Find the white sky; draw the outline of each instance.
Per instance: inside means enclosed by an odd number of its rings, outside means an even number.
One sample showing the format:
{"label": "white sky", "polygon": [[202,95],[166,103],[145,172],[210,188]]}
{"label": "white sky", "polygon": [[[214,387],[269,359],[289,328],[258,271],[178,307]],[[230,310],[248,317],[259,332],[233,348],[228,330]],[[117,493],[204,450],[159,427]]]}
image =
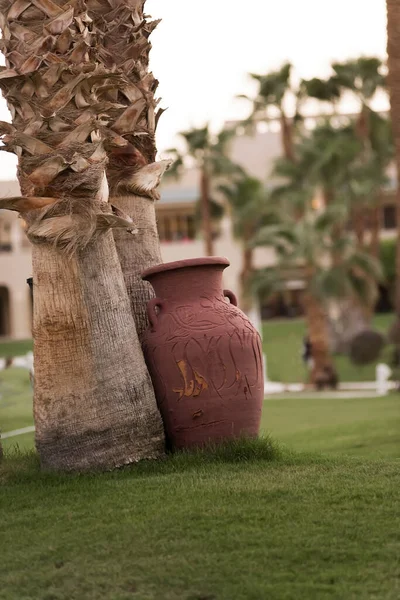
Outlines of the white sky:
{"label": "white sky", "polygon": [[[161,117],[158,130],[158,145],[160,150],[176,145],[176,132],[194,126],[199,126],[209,121],[218,128],[225,120],[247,116],[249,107],[246,102],[233,99],[236,94],[250,93],[253,88],[246,75],[249,71],[263,73],[279,67],[286,60],[292,62],[299,77],[325,76],[328,72],[331,60],[342,60],[364,54],[385,57],[386,43],[386,17],[385,0],[338,0],[327,2],[323,0],[203,0],[147,0],[147,14],[164,19],[152,36],[151,69],[160,81],[159,94],[162,98],[162,106],[169,108]],[[0,153],[0,178],[5,179],[15,176],[14,161],[7,153]],[[0,104],[0,119],[7,119],[5,105]]]}

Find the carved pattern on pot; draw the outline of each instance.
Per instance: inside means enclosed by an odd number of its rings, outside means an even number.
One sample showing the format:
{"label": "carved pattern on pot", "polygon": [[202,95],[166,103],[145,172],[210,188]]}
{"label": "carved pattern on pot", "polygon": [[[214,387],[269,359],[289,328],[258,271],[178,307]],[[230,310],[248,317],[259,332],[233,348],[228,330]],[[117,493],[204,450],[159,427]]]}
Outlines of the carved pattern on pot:
{"label": "carved pattern on pot", "polygon": [[173,389],[173,391],[179,394],[179,399],[182,399],[183,396],[188,397],[192,396],[195,397],[199,396],[204,389],[208,389],[208,384],[205,378],[194,370],[193,369],[193,373],[194,379],[189,379],[188,371],[192,368],[184,360],[180,360],[176,363],[182,375],[184,383],[184,387],[181,389]]}

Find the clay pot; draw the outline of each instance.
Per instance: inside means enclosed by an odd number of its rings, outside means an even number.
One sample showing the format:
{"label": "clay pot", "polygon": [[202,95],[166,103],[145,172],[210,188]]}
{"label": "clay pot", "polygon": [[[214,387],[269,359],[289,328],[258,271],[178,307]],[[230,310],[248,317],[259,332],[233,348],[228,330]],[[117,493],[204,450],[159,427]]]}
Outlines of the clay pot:
{"label": "clay pot", "polygon": [[259,430],[264,390],[261,343],[260,336],[244,313],[237,308],[237,302],[233,293],[222,289],[222,275],[229,262],[226,258],[210,257],[163,264],[146,270],[141,276],[154,287],[156,296],[148,305],[150,328],[145,334],[143,348],[146,360],[154,385],[156,396],[170,446],[177,449],[204,445],[210,442],[242,436],[257,437]]}

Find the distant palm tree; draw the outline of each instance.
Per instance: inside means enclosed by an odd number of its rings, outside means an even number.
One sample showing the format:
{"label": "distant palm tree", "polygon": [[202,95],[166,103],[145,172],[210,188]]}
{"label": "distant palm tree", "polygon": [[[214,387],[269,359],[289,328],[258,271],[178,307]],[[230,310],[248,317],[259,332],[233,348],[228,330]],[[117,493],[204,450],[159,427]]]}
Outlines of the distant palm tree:
{"label": "distant palm tree", "polygon": [[[375,201],[386,178],[386,163],[383,157],[387,151],[371,153],[369,163],[360,158],[363,146],[351,123],[334,127],[331,121],[327,119],[319,124],[314,130],[303,133],[295,148],[297,162],[281,159],[277,161],[274,173],[276,177],[283,179],[284,183],[272,190],[272,198],[280,203],[287,210],[296,210],[298,216],[313,199],[320,204],[319,208],[340,206],[347,218],[337,222],[332,229],[332,234],[338,243],[346,234],[346,226],[354,212],[370,198],[371,205]],[[353,336],[367,327],[373,312],[376,299],[370,294],[370,304],[361,303],[354,297],[343,298],[339,303],[335,302],[335,311],[331,313],[330,324],[333,344],[337,350],[345,349]],[[360,242],[364,235],[360,217],[353,222],[357,237],[357,241],[360,249],[367,249]],[[337,249],[332,256],[334,263],[339,266],[344,256]],[[370,122],[374,123],[377,118],[385,127],[387,122],[375,114]],[[342,320],[346,320],[351,311],[352,317],[345,328]],[[380,139],[380,130],[374,126],[372,129]],[[373,255],[378,258],[378,251]]]}
{"label": "distant palm tree", "polygon": [[[268,294],[284,290],[290,279],[302,279],[304,285],[303,304],[308,332],[312,348],[313,367],[311,375],[312,382],[316,383],[323,378],[327,369],[333,375],[335,371],[329,345],[329,333],[327,322],[326,304],[330,299],[356,295],[364,300],[376,291],[372,283],[381,277],[380,265],[371,256],[358,249],[350,236],[335,238],[334,231],[338,221],[344,221],[345,212],[338,207],[331,207],[320,213],[308,207],[301,219],[289,216],[287,212],[281,213],[279,223],[262,228],[255,238],[254,244],[274,248],[277,258],[276,265],[257,272],[255,278],[255,288]],[[340,253],[341,262],[335,262],[332,258]]]}
{"label": "distant palm tree", "polygon": [[[388,122],[373,111],[371,103],[377,91],[386,89],[386,79],[383,73],[382,61],[376,57],[361,57],[356,59],[332,64],[333,75],[325,80],[317,78],[302,81],[301,86],[307,96],[325,103],[331,103],[335,111],[338,102],[345,93],[350,93],[359,102],[359,113],[354,123],[354,130],[362,145],[359,151],[359,177],[363,169],[366,180],[369,179],[370,193],[363,196],[358,193],[358,202],[352,206],[352,217],[353,227],[361,244],[364,239],[365,230],[368,224],[372,239],[371,250],[377,258],[379,254],[379,193],[387,166],[391,159],[391,149],[390,136],[386,136],[385,145],[380,144],[378,152],[376,146],[380,134],[376,130],[380,127],[381,133]],[[367,185],[363,190],[369,190]]]}
{"label": "distant palm tree", "polygon": [[343,93],[347,91],[352,93],[358,100],[360,106],[359,115],[357,121],[357,131],[361,139],[366,143],[368,142],[370,133],[370,126],[371,102],[378,90],[385,90],[385,77],[382,71],[383,65],[381,59],[374,57],[360,57],[354,60],[349,60],[342,63],[333,63],[332,67],[335,73],[336,81]]}
{"label": "distant palm tree", "polygon": [[234,178],[241,175],[243,171],[241,167],[231,161],[228,154],[229,144],[235,135],[235,129],[224,129],[217,136],[212,136],[208,125],[201,128],[195,128],[178,134],[184,139],[185,149],[183,153],[176,149],[170,149],[165,152],[175,158],[174,163],[168,172],[169,176],[179,177],[184,167],[185,157],[191,157],[200,173],[200,197],[202,230],[205,246],[206,255],[210,256],[214,254],[211,199],[212,185],[223,178]]}
{"label": "distant palm tree", "polygon": [[286,63],[278,70],[262,75],[250,73],[250,77],[258,83],[258,89],[254,98],[244,95],[237,96],[248,100],[252,103],[252,111],[248,121],[251,122],[269,122],[271,118],[271,108],[277,112],[281,127],[281,137],[283,153],[284,157],[289,160],[294,160],[294,120],[288,116],[285,104],[288,96],[292,93],[291,78],[292,64]]}
{"label": "distant palm tree", "polygon": [[251,279],[254,269],[253,260],[254,248],[251,242],[261,227],[274,219],[274,212],[268,200],[268,195],[262,182],[256,178],[245,176],[230,185],[223,185],[218,188],[227,199],[232,219],[234,236],[239,240],[242,246],[242,268],[240,276],[241,286],[241,306],[244,311],[249,311],[252,307]]}
{"label": "distant palm tree", "polygon": [[382,61],[376,57],[360,57],[340,63],[332,63],[333,74],[329,78],[325,79],[314,78],[310,80],[302,80],[301,85],[308,97],[316,98],[322,102],[329,102],[335,105],[345,92],[350,92],[359,102],[358,130],[362,138],[368,138],[369,129],[368,125],[371,108],[371,102],[378,90],[384,90],[386,85]]}
{"label": "distant palm tree", "polygon": [[[361,144],[350,125],[333,127],[328,118],[311,131],[304,131],[295,144],[296,162],[282,158],[277,160],[272,174],[274,178],[282,182],[273,189],[272,194],[273,198],[283,204],[287,210],[296,209],[300,215],[311,197],[317,194],[322,208],[338,203],[350,210],[350,204],[353,197],[363,185],[361,175],[357,169]],[[339,223],[336,235],[340,235]]]}

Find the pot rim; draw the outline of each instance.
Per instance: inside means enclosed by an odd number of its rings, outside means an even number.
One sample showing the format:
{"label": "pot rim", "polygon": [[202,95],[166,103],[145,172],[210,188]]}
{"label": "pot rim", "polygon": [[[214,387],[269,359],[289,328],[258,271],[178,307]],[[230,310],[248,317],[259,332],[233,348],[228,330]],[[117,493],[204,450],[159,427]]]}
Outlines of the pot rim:
{"label": "pot rim", "polygon": [[206,257],[187,259],[180,260],[167,263],[163,263],[147,269],[141,274],[141,279],[146,280],[153,275],[169,271],[191,267],[212,265],[221,266],[224,268],[228,267],[230,263],[228,259],[224,257],[218,257],[214,256],[212,257]]}

